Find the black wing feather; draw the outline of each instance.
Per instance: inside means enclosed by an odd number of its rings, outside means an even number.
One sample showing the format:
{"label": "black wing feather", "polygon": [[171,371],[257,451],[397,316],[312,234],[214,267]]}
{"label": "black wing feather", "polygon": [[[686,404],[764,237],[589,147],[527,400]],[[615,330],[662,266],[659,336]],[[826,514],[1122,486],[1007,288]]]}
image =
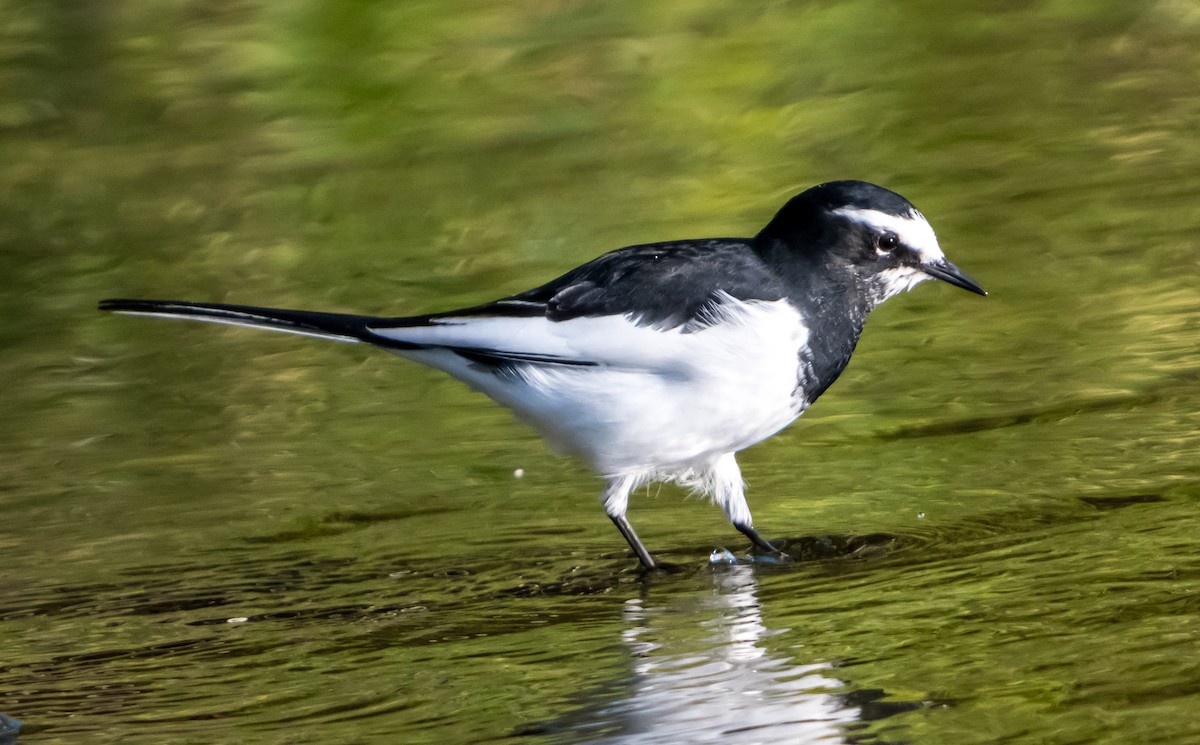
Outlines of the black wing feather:
{"label": "black wing feather", "polygon": [[783,282],[756,254],[749,239],[726,238],[658,243],[632,246],[607,253],[539,287],[484,305],[422,317],[426,322],[442,318],[488,315],[521,316],[544,316],[553,321],[610,315],[628,315],[638,323],[666,329],[686,325],[700,327],[705,325],[706,313],[720,292],[741,300],[777,300],[786,296]]}

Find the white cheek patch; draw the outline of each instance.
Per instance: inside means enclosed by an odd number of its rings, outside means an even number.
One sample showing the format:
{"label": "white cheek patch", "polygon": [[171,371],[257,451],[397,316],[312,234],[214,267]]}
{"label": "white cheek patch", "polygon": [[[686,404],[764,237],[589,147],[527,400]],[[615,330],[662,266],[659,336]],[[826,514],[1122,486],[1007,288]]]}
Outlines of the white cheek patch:
{"label": "white cheek patch", "polygon": [[906,267],[900,267],[882,271],[877,277],[879,297],[876,302],[881,302],[897,294],[910,290],[918,284],[931,278],[930,276],[918,270]]}
{"label": "white cheek patch", "polygon": [[879,231],[890,231],[896,234],[902,243],[917,252],[922,263],[933,262],[944,258],[933,229],[922,215],[914,210],[909,216],[898,216],[875,210],[846,207],[836,210],[834,213],[870,227]]}

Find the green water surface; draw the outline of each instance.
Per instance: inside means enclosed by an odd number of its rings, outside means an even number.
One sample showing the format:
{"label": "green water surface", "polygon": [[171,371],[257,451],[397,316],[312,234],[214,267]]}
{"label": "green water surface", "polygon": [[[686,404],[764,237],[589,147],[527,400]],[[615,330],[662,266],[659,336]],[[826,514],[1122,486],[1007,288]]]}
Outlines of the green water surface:
{"label": "green water surface", "polygon": [[[0,711],[24,722],[19,743],[460,743],[513,742],[1200,743],[1200,39],[1200,6],[1190,0],[963,2],[421,2],[0,0]],[[931,282],[877,310],[846,374],[796,425],[740,457],[758,527],[801,557],[786,566],[709,565],[714,548],[746,549],[720,511],[671,487],[638,492],[629,513],[646,543],[680,572],[645,578],[598,505],[599,480],[556,455],[505,411],[442,375],[368,348],[242,330],[98,314],[101,297],[162,297],[397,315],[445,309],[521,291],[613,247],[645,241],[754,233],[792,193],[833,178],[865,178],[906,194],[931,220],[948,255],[992,292],[986,300]]]}

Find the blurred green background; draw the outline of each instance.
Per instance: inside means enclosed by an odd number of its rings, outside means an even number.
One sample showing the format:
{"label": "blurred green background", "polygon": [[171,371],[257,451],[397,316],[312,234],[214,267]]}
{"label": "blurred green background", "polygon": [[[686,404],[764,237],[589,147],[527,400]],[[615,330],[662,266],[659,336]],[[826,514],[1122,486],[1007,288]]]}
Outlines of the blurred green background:
{"label": "blurred green background", "polygon": [[[838,739],[849,742],[1200,742],[1196,506],[1200,498],[1200,6],[1190,0],[911,2],[274,2],[0,0],[0,692],[0,711],[26,722],[20,742],[649,742]],[[708,566],[713,547],[743,548],[719,511],[666,487],[635,496],[630,515],[648,545],[685,570],[669,578],[641,578],[596,500],[601,484],[577,464],[559,459],[504,411],[440,375],[376,351],[285,336],[101,315],[94,306],[103,296],[159,297],[402,315],[485,301],[540,283],[606,250],[641,241],[755,233],[787,198],[817,182],[861,177],[904,193],[930,218],[948,255],[993,293],[987,300],[928,284],[876,311],[848,373],[798,424],[741,457],[758,526],[769,536],[828,548],[822,556],[781,568]]]}

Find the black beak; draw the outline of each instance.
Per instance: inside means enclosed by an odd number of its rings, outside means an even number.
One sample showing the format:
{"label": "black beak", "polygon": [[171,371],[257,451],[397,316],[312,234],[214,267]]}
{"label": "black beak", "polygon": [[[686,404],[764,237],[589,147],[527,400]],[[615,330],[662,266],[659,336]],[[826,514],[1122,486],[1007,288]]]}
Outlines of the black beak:
{"label": "black beak", "polygon": [[921,264],[920,268],[924,273],[953,285],[986,297],[987,292],[976,282],[951,263],[943,258],[934,262]]}

